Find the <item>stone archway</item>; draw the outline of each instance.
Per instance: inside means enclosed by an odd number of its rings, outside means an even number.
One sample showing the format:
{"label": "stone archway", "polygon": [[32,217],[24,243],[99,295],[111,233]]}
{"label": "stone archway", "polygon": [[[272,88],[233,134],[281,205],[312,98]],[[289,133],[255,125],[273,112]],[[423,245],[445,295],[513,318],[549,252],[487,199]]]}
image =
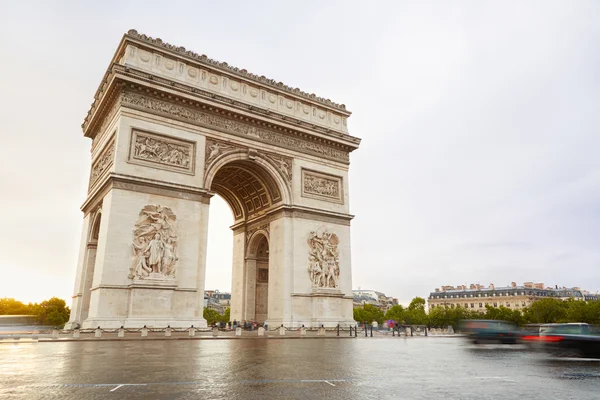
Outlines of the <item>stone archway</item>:
{"label": "stone archway", "polygon": [[[207,326],[203,316],[209,205],[214,193],[224,198],[234,213],[231,318],[239,320],[268,318],[270,325],[309,326],[353,324],[350,237],[350,220],[348,188],[349,154],[359,147],[360,139],[348,135],[347,120],[350,115],[345,106],[230,66],[131,30],[123,37],[83,125],[84,135],[92,139],[91,171],[87,197],[83,205],[84,223],[71,317],[67,326],[101,327],[171,327]],[[96,218],[98,208],[102,208],[101,224]]]}

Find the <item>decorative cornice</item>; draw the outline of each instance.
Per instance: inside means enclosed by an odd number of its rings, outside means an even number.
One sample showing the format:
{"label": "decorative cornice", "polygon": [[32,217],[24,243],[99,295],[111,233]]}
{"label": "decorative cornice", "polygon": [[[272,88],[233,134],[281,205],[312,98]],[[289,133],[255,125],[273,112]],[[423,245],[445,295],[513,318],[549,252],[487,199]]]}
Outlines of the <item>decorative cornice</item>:
{"label": "decorative cornice", "polygon": [[228,112],[226,117],[219,115],[220,110],[198,103],[183,99],[177,99],[177,96],[169,95],[172,99],[164,99],[160,97],[150,95],[146,92],[126,90],[121,97],[122,106],[164,116],[174,119],[223,131],[238,136],[245,137],[297,151],[346,163],[349,163],[349,153],[352,149],[348,146],[341,145],[332,141],[328,141],[288,129],[278,131],[265,127],[270,124],[247,123],[244,118]]}
{"label": "decorative cornice", "polygon": [[[97,98],[90,108],[82,126],[86,136],[94,137],[95,127],[99,125],[98,119],[95,114],[101,115],[106,112],[107,108],[116,101],[103,101],[101,106],[101,100],[115,100],[119,102],[119,91],[114,89],[123,85],[123,79],[131,79],[140,80],[154,86],[160,86],[170,91],[174,89],[214,103],[220,103],[229,107],[237,108],[241,111],[253,113],[288,124],[293,125],[342,140],[350,145],[349,151],[355,150],[362,140],[345,133],[321,126],[254,105],[250,105],[237,100],[215,94],[205,90],[130,67],[114,63],[109,69],[104,79],[105,83],[98,90]],[[106,120],[102,121],[99,131],[103,130],[113,117],[115,109],[111,109],[106,115]],[[119,78],[113,86],[107,83],[113,81],[115,77]]]}
{"label": "decorative cornice", "polygon": [[240,69],[236,67],[232,66],[225,62],[220,62],[209,58],[205,55],[200,55],[192,51],[187,50],[182,46],[175,46],[168,43],[164,42],[159,38],[153,38],[144,34],[138,33],[134,28],[125,33],[125,37],[133,38],[164,49],[173,53],[189,57],[207,66],[220,68],[240,77],[254,81],[307,99],[342,111],[347,112],[345,104],[339,104],[325,98],[320,97],[313,93],[307,93],[302,91],[298,88],[293,88],[281,82],[251,73],[244,69]]}

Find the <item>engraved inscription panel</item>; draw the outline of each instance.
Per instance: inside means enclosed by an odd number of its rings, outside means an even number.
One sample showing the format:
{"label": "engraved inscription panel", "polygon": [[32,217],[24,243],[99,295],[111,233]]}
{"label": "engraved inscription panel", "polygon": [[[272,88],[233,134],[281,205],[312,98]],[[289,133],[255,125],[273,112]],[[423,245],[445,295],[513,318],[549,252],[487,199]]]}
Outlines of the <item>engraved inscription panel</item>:
{"label": "engraved inscription panel", "polygon": [[131,145],[129,155],[129,162],[152,167],[190,174],[194,175],[195,143],[162,135],[141,131],[142,130],[132,129]]}
{"label": "engraved inscription panel", "polygon": [[343,194],[342,177],[331,175],[304,169],[302,171],[302,196],[306,197],[317,198],[317,199],[343,203]]}

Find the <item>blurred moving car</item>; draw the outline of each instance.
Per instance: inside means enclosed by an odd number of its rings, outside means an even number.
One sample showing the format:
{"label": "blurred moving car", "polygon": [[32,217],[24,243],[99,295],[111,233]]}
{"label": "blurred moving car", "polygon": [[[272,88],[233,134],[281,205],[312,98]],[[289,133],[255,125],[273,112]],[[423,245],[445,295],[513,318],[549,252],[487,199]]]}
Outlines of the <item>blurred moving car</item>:
{"label": "blurred moving car", "polygon": [[561,324],[544,324],[540,325],[538,334],[529,333],[523,336],[523,340],[527,343],[531,343],[533,347],[543,351],[553,356],[562,357],[593,358],[600,358],[600,328],[594,325],[590,325],[586,323],[563,323]]}
{"label": "blurred moving car", "polygon": [[519,342],[522,335],[521,332],[516,324],[508,321],[494,320],[462,320],[459,324],[461,332],[465,333],[470,341],[476,344],[492,343],[509,344],[515,344]]}

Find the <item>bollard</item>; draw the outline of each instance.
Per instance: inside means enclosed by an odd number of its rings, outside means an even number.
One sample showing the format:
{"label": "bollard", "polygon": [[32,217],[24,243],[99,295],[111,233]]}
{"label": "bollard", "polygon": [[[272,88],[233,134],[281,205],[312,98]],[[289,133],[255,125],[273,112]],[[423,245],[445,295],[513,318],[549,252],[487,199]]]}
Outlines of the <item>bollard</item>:
{"label": "bollard", "polygon": [[368,337],[368,331],[366,323],[364,324],[365,332],[365,337]]}
{"label": "bollard", "polygon": [[219,329],[217,327],[213,327],[212,333],[213,337],[217,337],[219,334]]}
{"label": "bollard", "polygon": [[339,323],[337,326],[337,335],[339,338],[340,327]]}
{"label": "bollard", "polygon": [[119,338],[123,338],[125,335],[125,331],[123,326],[122,325],[118,331],[118,336]]}
{"label": "bollard", "polygon": [[53,329],[55,330],[52,330],[52,339],[58,339],[59,335],[59,331],[57,329]]}
{"label": "bollard", "polygon": [[371,324],[370,329],[370,337],[373,337],[373,327]]}
{"label": "bollard", "polygon": [[79,329],[75,329],[73,332],[73,338],[80,338],[80,331]]}
{"label": "bollard", "polygon": [[95,331],[95,336],[96,338],[100,338],[102,336],[102,332],[100,326],[98,326],[98,327]]}
{"label": "bollard", "polygon": [[413,328],[414,327],[410,326],[410,335],[412,338],[413,334]]}
{"label": "bollard", "polygon": [[428,334],[428,330],[426,326],[425,328],[425,335],[427,338]]}
{"label": "bollard", "polygon": [[318,331],[318,336],[325,336],[326,332],[324,326],[321,326]]}
{"label": "bollard", "polygon": [[305,328],[303,324],[302,327],[300,329],[300,335],[302,336],[306,336],[307,332],[306,328]]}
{"label": "bollard", "polygon": [[394,338],[395,336],[395,329],[396,328],[392,327],[392,334]]}
{"label": "bollard", "polygon": [[242,334],[242,328],[240,327],[236,327],[235,334],[237,336],[241,336]]}
{"label": "bollard", "polygon": [[355,338],[357,338],[358,330],[358,326],[359,325],[355,326],[354,330],[355,334]]}
{"label": "bollard", "polygon": [[195,329],[193,325],[188,329],[188,333],[189,337],[194,337],[195,335]]}
{"label": "bollard", "polygon": [[285,328],[282,324],[279,329],[279,334],[280,336],[284,336],[285,334]]}
{"label": "bollard", "polygon": [[165,330],[165,337],[171,337],[172,333],[172,329],[169,324]]}
{"label": "bollard", "polygon": [[353,336],[352,331],[353,331],[353,327],[351,325],[349,328],[350,337],[352,337]]}
{"label": "bollard", "polygon": [[265,336],[265,328],[263,327],[259,327],[258,330],[258,336]]}
{"label": "bollard", "polygon": [[148,330],[145,324],[144,326],[141,330],[141,337],[147,337],[148,335]]}

